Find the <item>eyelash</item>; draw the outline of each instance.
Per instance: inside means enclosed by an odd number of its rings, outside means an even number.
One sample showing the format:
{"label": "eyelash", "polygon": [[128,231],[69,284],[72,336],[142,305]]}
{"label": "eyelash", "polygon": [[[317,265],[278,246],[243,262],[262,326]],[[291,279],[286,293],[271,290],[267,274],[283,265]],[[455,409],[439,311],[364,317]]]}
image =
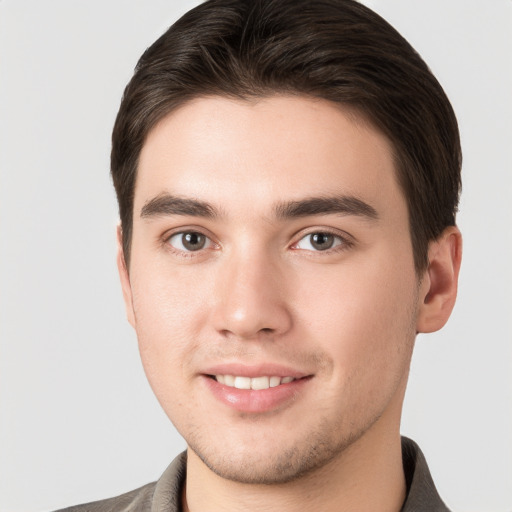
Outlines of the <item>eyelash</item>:
{"label": "eyelash", "polygon": [[[350,248],[355,244],[349,235],[340,233],[330,229],[324,228],[320,229],[311,230],[299,233],[295,242],[288,247],[293,250],[298,251],[303,250],[311,253],[315,255],[330,254],[341,252]],[[205,250],[215,250],[219,248],[219,244],[215,242],[212,238],[201,231],[196,229],[190,229],[173,232],[165,235],[163,239],[163,244],[176,255],[186,258],[196,257],[204,253]],[[185,235],[197,235],[206,239],[206,243],[208,243],[208,247],[203,247],[195,251],[188,251],[174,247],[169,241],[174,237],[180,236],[183,237]],[[325,250],[317,250],[301,249],[297,247],[299,243],[313,235],[326,235],[334,237],[337,241],[336,245]]]}
{"label": "eyelash", "polygon": [[339,243],[333,247],[323,250],[313,250],[303,249],[315,255],[330,254],[338,253],[346,250],[350,248],[354,245],[354,242],[348,234],[342,234],[338,231],[326,228],[315,229],[300,233],[298,237],[298,240],[291,245],[291,249],[296,250],[302,250],[296,247],[300,242],[313,235],[326,235],[331,236],[338,240]]}
{"label": "eyelash", "polygon": [[[220,245],[213,241],[212,237],[207,235],[200,230],[191,228],[192,229],[184,229],[167,234],[163,238],[163,243],[166,248],[178,256],[186,258],[196,257],[204,253],[205,250],[216,250]],[[172,238],[180,236],[182,237],[185,235],[197,235],[205,238],[208,247],[203,247],[195,251],[190,250],[190,251],[174,247],[170,242]],[[183,243],[181,243],[182,247]]]}

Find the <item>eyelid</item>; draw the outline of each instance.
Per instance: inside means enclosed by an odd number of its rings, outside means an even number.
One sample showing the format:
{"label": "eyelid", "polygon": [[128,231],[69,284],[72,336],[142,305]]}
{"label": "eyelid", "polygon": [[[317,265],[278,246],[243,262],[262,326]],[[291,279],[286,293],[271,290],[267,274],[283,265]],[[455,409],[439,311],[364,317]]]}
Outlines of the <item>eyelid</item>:
{"label": "eyelid", "polygon": [[[348,233],[333,228],[323,227],[316,227],[312,228],[309,228],[302,230],[294,237],[295,241],[291,244],[290,248],[296,250],[302,250],[317,254],[328,254],[333,252],[337,252],[345,250],[351,247],[355,244],[354,238]],[[297,246],[303,239],[314,234],[319,234],[319,233],[331,235],[339,239],[341,243],[323,251],[319,250],[300,249]]]}
{"label": "eyelid", "polygon": [[[161,244],[169,250],[176,254],[186,257],[191,257],[198,256],[206,251],[218,249],[220,245],[210,233],[208,230],[198,226],[182,226],[166,231],[161,237]],[[187,234],[188,233],[196,233],[205,237],[209,241],[208,246],[194,251],[182,250],[173,246],[169,243],[172,237],[179,235]]]}
{"label": "eyelid", "polygon": [[[355,243],[353,236],[344,231],[330,227],[322,226],[316,227],[309,227],[300,231],[293,237],[294,241],[289,245],[290,249],[300,251],[306,251],[317,254],[339,252],[352,247]],[[191,225],[177,227],[166,231],[161,237],[161,242],[163,246],[175,253],[187,257],[191,257],[198,256],[206,251],[216,250],[220,248],[220,244],[208,230],[202,227]],[[186,233],[197,233],[205,237],[210,242],[207,247],[193,251],[181,250],[172,246],[168,241],[174,236]],[[339,239],[342,242],[333,247],[323,251],[317,250],[300,249],[296,247],[299,242],[305,238],[316,233],[322,233],[331,235]]]}
{"label": "eyelid", "polygon": [[[168,239],[168,243],[174,248],[184,252],[198,252],[202,250],[210,247],[213,242],[212,242],[210,238],[200,233],[196,232],[190,232],[184,231],[186,232],[180,232],[172,234]],[[190,250],[186,249],[183,245],[183,239],[185,235],[189,235],[191,234],[196,235],[203,238],[205,241],[204,246],[200,247],[195,250]],[[177,243],[181,239],[179,243],[182,247],[177,247],[170,241],[176,238]]]}

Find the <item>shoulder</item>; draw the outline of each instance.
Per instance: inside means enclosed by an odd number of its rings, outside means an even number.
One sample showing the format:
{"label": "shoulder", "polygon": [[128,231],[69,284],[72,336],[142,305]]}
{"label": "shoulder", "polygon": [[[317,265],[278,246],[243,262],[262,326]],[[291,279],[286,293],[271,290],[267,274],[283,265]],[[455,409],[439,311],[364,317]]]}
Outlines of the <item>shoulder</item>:
{"label": "shoulder", "polygon": [[154,482],[116,497],[62,509],[56,512],[141,512],[150,511],[154,492],[156,486],[156,482]]}
{"label": "shoulder", "polygon": [[184,485],[186,473],[186,452],[183,452],[175,458],[162,475],[158,481],[146,485],[139,488],[116,497],[61,509],[55,512],[149,512],[152,510],[164,510],[168,512],[178,512],[181,508],[181,493]]}

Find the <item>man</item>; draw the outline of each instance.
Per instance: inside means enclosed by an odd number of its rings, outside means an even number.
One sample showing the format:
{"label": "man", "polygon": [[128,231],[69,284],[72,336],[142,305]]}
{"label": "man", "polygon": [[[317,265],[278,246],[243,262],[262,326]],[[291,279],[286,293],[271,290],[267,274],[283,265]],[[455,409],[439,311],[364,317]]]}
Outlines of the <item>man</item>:
{"label": "man", "polygon": [[270,510],[375,511],[448,510],[436,492],[419,447],[399,434],[401,410],[416,333],[438,331],[447,321],[455,302],[462,241],[455,221],[460,185],[460,147],[456,120],[445,94],[420,57],[397,32],[373,12],[352,0],[277,0],[255,1],[213,0],[191,10],[144,53],[126,89],[113,132],[112,172],[120,209],[118,262],[128,319],[136,331],[146,376],[163,408],[185,440],[189,449],[171,464],[160,480],[125,495],[68,510]]}

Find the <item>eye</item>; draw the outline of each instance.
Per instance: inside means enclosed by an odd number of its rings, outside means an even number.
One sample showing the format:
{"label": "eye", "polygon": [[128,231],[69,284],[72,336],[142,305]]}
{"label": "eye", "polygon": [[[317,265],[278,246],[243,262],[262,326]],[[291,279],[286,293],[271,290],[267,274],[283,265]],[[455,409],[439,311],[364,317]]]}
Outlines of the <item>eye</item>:
{"label": "eye", "polygon": [[174,248],[180,251],[187,252],[195,252],[203,249],[208,248],[212,245],[212,241],[207,237],[201,233],[193,231],[183,232],[176,233],[169,237],[167,242]]}
{"label": "eye", "polygon": [[326,251],[341,245],[347,242],[341,237],[328,232],[313,232],[315,233],[310,233],[302,238],[295,244],[294,248],[312,251]]}

